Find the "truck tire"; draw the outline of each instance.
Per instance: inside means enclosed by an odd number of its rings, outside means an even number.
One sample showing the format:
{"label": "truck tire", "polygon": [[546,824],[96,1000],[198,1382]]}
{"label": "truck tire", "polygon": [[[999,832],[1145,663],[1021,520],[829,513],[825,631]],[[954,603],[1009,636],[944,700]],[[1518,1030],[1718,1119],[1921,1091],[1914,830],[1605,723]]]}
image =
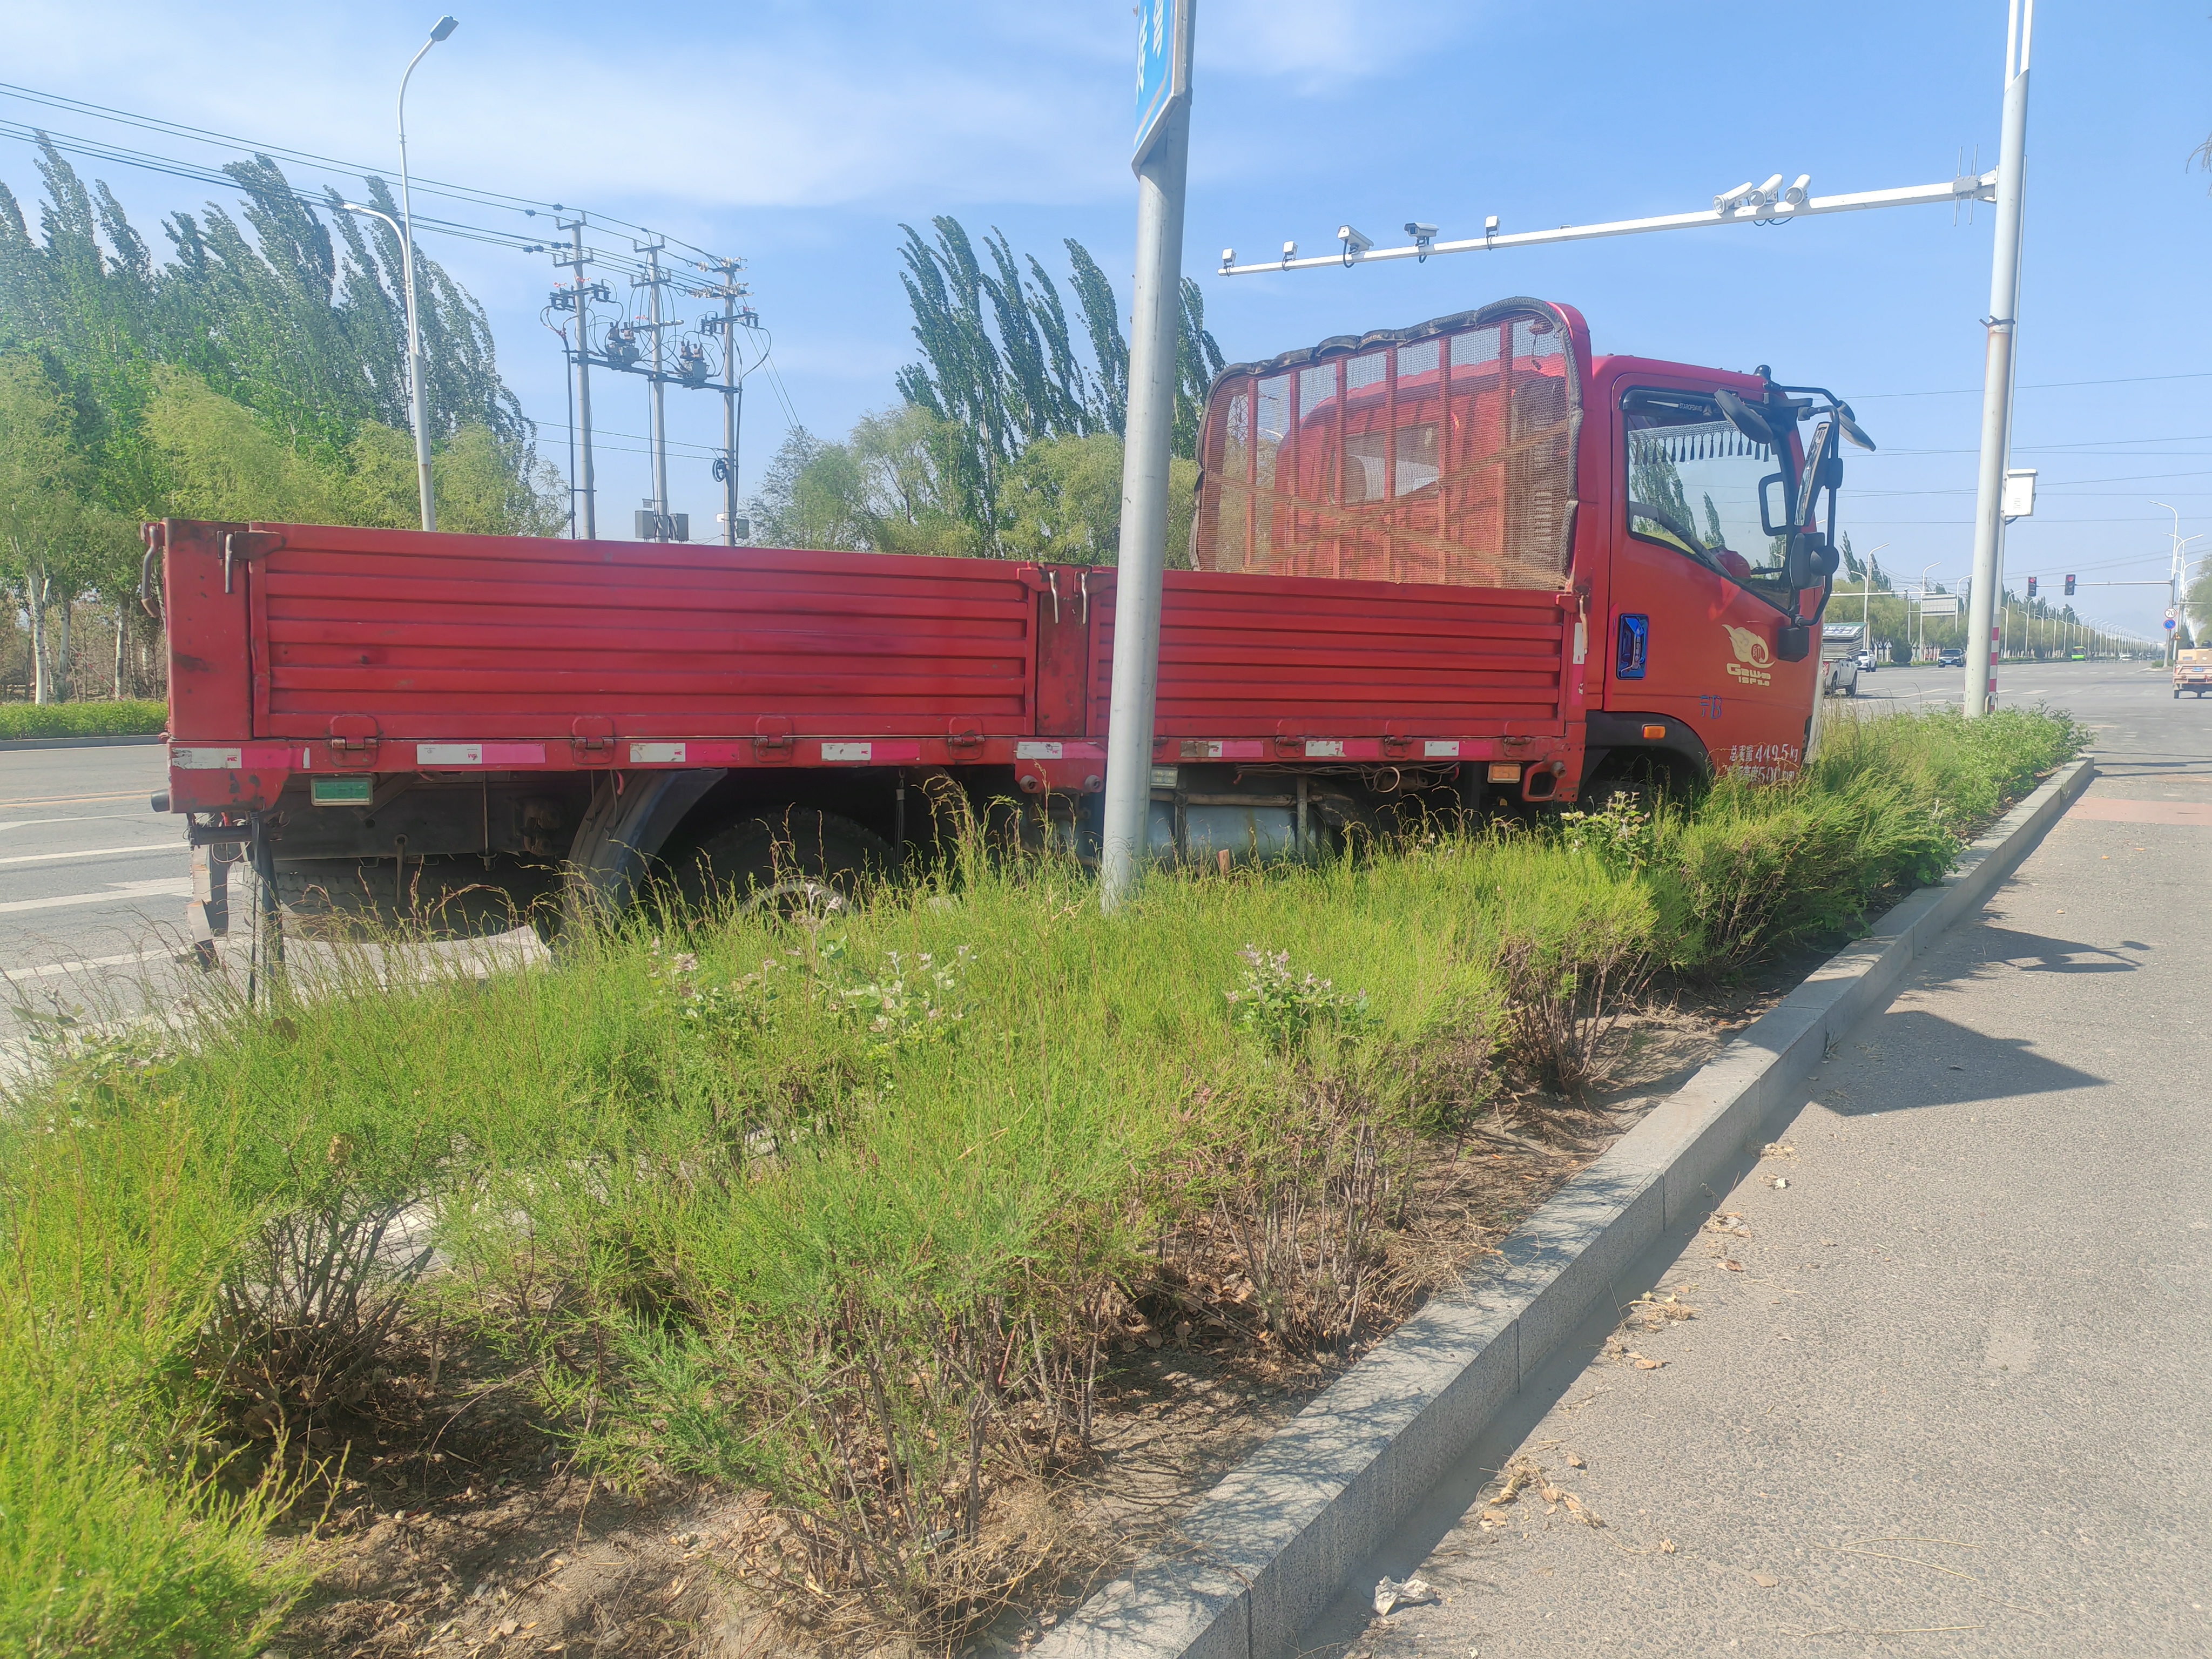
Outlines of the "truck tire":
{"label": "truck tire", "polygon": [[676,876],[677,888],[685,901],[700,907],[734,902],[747,908],[773,908],[788,911],[842,908],[866,882],[889,875],[896,861],[892,848],[878,836],[848,818],[810,809],[794,809],[783,815],[738,821],[706,838]]}

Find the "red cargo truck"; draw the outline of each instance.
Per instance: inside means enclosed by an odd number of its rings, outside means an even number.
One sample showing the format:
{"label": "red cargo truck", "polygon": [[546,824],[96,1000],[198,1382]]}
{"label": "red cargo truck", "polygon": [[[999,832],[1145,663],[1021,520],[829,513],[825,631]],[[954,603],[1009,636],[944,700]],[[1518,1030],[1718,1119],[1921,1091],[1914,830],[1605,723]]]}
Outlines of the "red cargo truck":
{"label": "red cargo truck", "polygon": [[[169,810],[187,815],[196,842],[251,842],[289,902],[389,908],[468,889],[532,902],[558,885],[620,905],[654,869],[691,888],[761,882],[793,854],[820,879],[900,859],[917,828],[908,803],[931,778],[1014,806],[1034,835],[1091,849],[1103,781],[1117,574],[1110,568],[921,556],[603,543],[172,520],[147,528],[167,623],[171,692]],[[1153,755],[1152,842],[1161,856],[1212,860],[1315,854],[1395,807],[1563,803],[1622,776],[1787,778],[1802,763],[1820,669],[1812,645],[1832,583],[1838,435],[1867,441],[1832,393],[1744,374],[1590,352],[1586,324],[1571,307],[1518,299],[1404,329],[1340,338],[1221,374],[1209,395],[1189,567],[1166,574]]]}

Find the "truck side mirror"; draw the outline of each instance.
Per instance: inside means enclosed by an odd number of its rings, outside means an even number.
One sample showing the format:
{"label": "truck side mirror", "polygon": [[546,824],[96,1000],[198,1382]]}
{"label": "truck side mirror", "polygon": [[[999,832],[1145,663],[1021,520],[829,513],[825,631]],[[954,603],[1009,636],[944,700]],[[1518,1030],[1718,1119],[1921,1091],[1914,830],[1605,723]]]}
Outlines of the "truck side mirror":
{"label": "truck side mirror", "polygon": [[1820,532],[1809,531],[1793,536],[1784,565],[1785,576],[1791,586],[1802,590],[1821,586],[1832,577],[1841,562],[1838,550],[1828,544]]}

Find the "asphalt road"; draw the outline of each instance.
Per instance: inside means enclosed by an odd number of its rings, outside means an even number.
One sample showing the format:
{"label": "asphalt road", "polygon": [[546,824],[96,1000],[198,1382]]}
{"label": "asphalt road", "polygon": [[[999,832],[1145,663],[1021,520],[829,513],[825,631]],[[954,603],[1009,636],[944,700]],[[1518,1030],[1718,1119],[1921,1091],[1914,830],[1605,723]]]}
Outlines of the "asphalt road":
{"label": "asphalt road", "polygon": [[12,1024],[21,1020],[21,1005],[63,1012],[93,1006],[137,981],[149,962],[164,962],[182,943],[185,907],[190,893],[190,859],[179,818],[152,812],[149,798],[166,784],[165,750],[155,744],[0,750],[0,964],[7,973]]}
{"label": "asphalt road", "polygon": [[[1639,1654],[2191,1655],[2212,1654],[2212,1030],[2203,979],[2212,901],[2212,703],[2172,700],[2164,675],[2137,665],[2062,665],[2006,671],[2007,694],[2069,708],[2097,729],[2100,778],[1977,919],[1953,928],[1887,1011],[1869,1017],[1805,1084],[1802,1107],[1770,1127],[1778,1148],[1713,1206],[1724,1225],[1669,1237],[1615,1287],[1623,1304],[1653,1285],[1699,1310],[1659,1330],[1625,1329],[1626,1346],[1656,1368],[1604,1352],[1610,1321],[1595,1319],[1305,1644],[1326,1656]],[[1531,1492],[1482,1522],[1492,1474],[1526,1457],[1607,1523],[1593,1529]],[[1445,1599],[1376,1620],[1368,1599],[1380,1574],[1429,1579]]]}

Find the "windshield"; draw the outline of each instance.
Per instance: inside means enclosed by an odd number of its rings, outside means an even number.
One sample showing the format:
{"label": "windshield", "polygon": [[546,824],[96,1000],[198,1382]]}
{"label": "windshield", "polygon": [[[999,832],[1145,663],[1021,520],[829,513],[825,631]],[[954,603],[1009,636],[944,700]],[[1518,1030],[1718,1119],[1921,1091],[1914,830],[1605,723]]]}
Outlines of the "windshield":
{"label": "windshield", "polygon": [[1708,394],[1638,388],[1624,396],[1629,478],[1629,529],[1635,536],[1665,545],[1724,574],[1787,611],[1792,594],[1783,568],[1788,538],[1764,533],[1760,507],[1761,481],[1772,479],[1771,508],[1781,519],[1789,459],[1778,459],[1772,448],[1749,439],[1724,419]]}

